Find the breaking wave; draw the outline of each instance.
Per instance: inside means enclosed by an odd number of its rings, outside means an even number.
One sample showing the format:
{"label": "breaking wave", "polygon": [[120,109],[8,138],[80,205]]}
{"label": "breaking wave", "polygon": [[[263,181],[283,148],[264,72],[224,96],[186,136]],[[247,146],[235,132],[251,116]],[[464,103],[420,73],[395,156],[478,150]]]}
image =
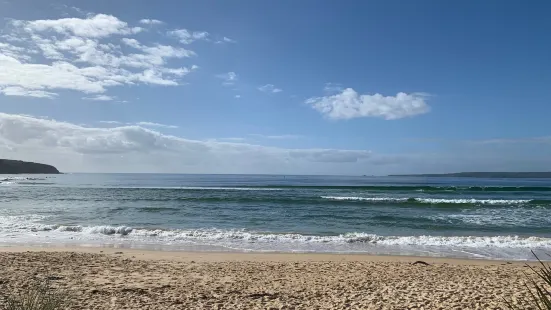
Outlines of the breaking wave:
{"label": "breaking wave", "polygon": [[413,203],[434,204],[478,204],[501,205],[508,205],[525,204],[534,201],[530,199],[507,200],[505,199],[455,199],[433,198],[405,198],[383,197],[358,197],[336,196],[321,196],[321,198],[326,199],[335,200],[356,201],[379,202],[409,202]]}
{"label": "breaking wave", "polygon": [[136,229],[126,226],[71,226],[53,225],[31,229],[35,231],[52,232],[72,234],[93,235],[99,235],[130,238],[143,241],[175,242],[179,241],[202,242],[218,241],[222,243],[227,242],[261,243],[274,244],[280,243],[285,244],[291,243],[300,244],[322,243],[329,244],[366,244],[390,246],[430,246],[453,247],[494,248],[551,248],[551,238],[510,236],[434,236],[430,235],[412,236],[385,236],[358,232],[354,232],[331,236],[309,235],[294,233],[265,233],[236,229],[232,230],[210,229],[184,230]]}

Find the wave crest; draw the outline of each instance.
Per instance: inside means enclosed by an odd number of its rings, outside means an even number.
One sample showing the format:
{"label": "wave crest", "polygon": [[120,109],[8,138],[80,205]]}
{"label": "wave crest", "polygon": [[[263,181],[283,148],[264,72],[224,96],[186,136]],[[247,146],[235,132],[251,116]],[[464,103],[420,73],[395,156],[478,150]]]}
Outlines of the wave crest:
{"label": "wave crest", "polygon": [[367,244],[385,246],[419,246],[442,247],[495,248],[521,248],[525,249],[542,248],[551,249],[551,238],[537,237],[524,237],[511,235],[505,236],[435,236],[431,235],[409,236],[387,236],[358,232],[353,232],[337,235],[324,236],[320,235],[308,235],[297,233],[266,233],[250,231],[243,229],[204,229],[188,230],[178,229],[172,230],[150,229],[137,229],[125,226],[57,226],[44,226],[37,230],[45,233],[53,232],[72,235],[79,234],[83,237],[87,235],[98,235],[108,237],[125,236],[130,241],[139,241],[168,243],[189,242],[199,243],[234,244],[238,243],[245,244],[301,244],[305,245],[312,244]]}
{"label": "wave crest", "polygon": [[134,230],[132,227],[122,226],[108,226],[108,225],[84,227],[78,225],[74,226],[56,225],[44,225],[44,226],[37,228],[32,229],[35,231],[46,231],[69,232],[76,232],[88,234],[116,235],[121,235],[125,236],[130,234]]}
{"label": "wave crest", "polygon": [[478,204],[501,205],[505,205],[524,204],[532,202],[534,200],[528,199],[519,199],[515,200],[499,199],[455,199],[433,198],[405,198],[383,197],[352,197],[330,196],[321,196],[322,199],[339,200],[359,201],[380,202],[412,202],[428,204]]}

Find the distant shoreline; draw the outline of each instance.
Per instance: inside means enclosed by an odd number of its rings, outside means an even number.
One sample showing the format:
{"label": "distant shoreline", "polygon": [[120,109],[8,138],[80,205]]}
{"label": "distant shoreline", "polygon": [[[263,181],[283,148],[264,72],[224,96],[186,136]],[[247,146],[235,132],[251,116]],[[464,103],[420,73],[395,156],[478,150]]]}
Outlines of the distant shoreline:
{"label": "distant shoreline", "polygon": [[367,253],[305,252],[290,252],[234,251],[214,250],[210,251],[192,250],[164,249],[153,247],[134,248],[122,245],[107,244],[101,245],[92,245],[53,243],[36,243],[14,244],[1,242],[0,247],[0,253],[65,253],[69,252],[78,253],[118,255],[123,258],[135,258],[143,260],[212,262],[233,262],[237,261],[250,262],[307,262],[318,261],[325,262],[329,261],[344,262],[386,262],[409,263],[421,260],[436,264],[447,263],[457,265],[483,266],[507,263],[511,265],[523,266],[527,264],[534,264],[538,262],[521,259],[448,257],[415,255],[391,255]]}
{"label": "distant shoreline", "polygon": [[551,178],[551,172],[461,172],[459,173],[431,174],[415,174],[393,175],[388,176],[395,177],[457,177],[480,178]]}
{"label": "distant shoreline", "polygon": [[39,163],[22,161],[18,160],[0,159],[0,174],[60,174],[59,170],[53,166]]}

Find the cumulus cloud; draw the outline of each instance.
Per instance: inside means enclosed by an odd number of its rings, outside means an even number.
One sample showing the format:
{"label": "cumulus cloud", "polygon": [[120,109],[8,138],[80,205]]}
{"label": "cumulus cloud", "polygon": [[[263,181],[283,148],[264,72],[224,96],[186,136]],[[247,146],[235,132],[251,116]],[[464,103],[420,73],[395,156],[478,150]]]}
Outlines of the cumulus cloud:
{"label": "cumulus cloud", "polygon": [[153,19],[141,19],[140,22],[141,24],[150,25],[159,25],[163,24],[163,22],[159,20]]}
{"label": "cumulus cloud", "polygon": [[[27,54],[33,54],[38,52],[35,50],[25,48],[21,47],[15,46],[11,44],[0,42],[0,54],[16,59],[20,61],[29,61],[31,58],[31,56]],[[9,36],[3,36],[5,40],[10,40],[13,39]]]}
{"label": "cumulus cloud", "polygon": [[54,20],[17,21],[13,22],[15,26],[18,26],[29,32],[37,32],[52,31],[56,33],[68,35],[74,35],[79,37],[96,38],[106,37],[115,34],[122,34],[120,35],[133,34],[143,30],[139,27],[131,27],[126,23],[111,15],[101,14],[96,15],[85,19],[77,18],[65,18]]}
{"label": "cumulus cloud", "polygon": [[8,96],[17,96],[30,97],[43,98],[52,99],[56,97],[57,95],[56,93],[40,90],[31,90],[27,89],[17,86],[10,86],[8,87],[0,88],[0,93],[5,95]]}
{"label": "cumulus cloud", "polygon": [[394,96],[384,96],[380,94],[368,95],[361,95],[351,88],[347,88],[336,94],[327,96],[311,98],[305,101],[324,116],[333,119],[349,119],[361,117],[375,117],[390,120],[403,118],[423,114],[429,112],[430,108],[426,103],[426,94],[414,93],[409,94],[401,92]]}
{"label": "cumulus cloud", "polygon": [[110,121],[103,121],[109,124],[122,125],[113,128],[97,127],[85,127],[71,123],[20,115],[0,113],[0,144],[5,145],[12,149],[10,157],[31,160],[44,161],[57,165],[64,171],[145,171],[154,172],[259,173],[296,172],[299,167],[303,172],[328,173],[327,168],[352,164],[366,164],[375,159],[370,151],[364,150],[304,149],[287,149],[235,142],[209,141],[194,140],[168,135],[137,125],[124,125]]}
{"label": "cumulus cloud", "polygon": [[220,74],[216,75],[216,77],[223,80],[223,85],[228,86],[234,85],[235,83],[238,79],[238,75],[234,72],[227,72],[229,73]]}
{"label": "cumulus cloud", "polygon": [[69,89],[86,93],[100,93],[105,92],[106,83],[113,80],[113,83],[119,83],[114,80],[107,78],[112,77],[120,80],[119,76],[111,75],[105,68],[95,67],[79,68],[67,62],[56,62],[50,65],[23,63],[16,59],[5,55],[0,55],[0,87],[17,87],[33,91],[38,90],[50,89],[65,90]]}
{"label": "cumulus cloud", "polygon": [[259,90],[263,92],[273,93],[277,93],[282,92],[282,89],[277,88],[272,84],[268,84],[258,87],[258,91]]}
{"label": "cumulus cloud", "polygon": [[204,31],[194,31],[192,32],[186,29],[178,29],[167,32],[169,35],[174,37],[178,39],[182,44],[189,44],[195,41],[200,40],[208,40],[208,38],[210,34],[208,32]]}
{"label": "cumulus cloud", "polygon": [[[197,66],[177,64],[175,60],[189,59],[196,55],[194,51],[176,46],[141,42],[131,36],[143,30],[139,27],[134,27],[112,15],[98,14],[82,18],[66,18],[46,20],[23,21],[19,20],[11,21],[0,38],[0,86],[2,95],[54,98],[60,90],[68,90],[91,94],[103,94],[110,88],[120,86],[145,84],[167,86],[176,86],[182,84],[181,79],[198,68]],[[194,32],[191,37],[198,38],[207,36],[202,32]],[[155,24],[156,20],[149,20],[145,23]]]}

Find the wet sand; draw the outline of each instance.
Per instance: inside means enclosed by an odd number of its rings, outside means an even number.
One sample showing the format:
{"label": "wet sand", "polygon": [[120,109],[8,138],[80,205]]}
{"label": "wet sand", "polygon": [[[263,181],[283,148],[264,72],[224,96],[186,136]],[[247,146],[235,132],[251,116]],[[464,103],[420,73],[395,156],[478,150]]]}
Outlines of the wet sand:
{"label": "wet sand", "polygon": [[[70,309],[505,309],[503,298],[514,301],[526,295],[524,271],[529,271],[522,262],[513,262],[414,257],[324,254],[277,254],[143,251],[124,249],[73,247],[0,247],[0,293],[17,292],[45,277],[50,277],[50,285],[71,298]],[[412,264],[420,259],[430,265]]]}

